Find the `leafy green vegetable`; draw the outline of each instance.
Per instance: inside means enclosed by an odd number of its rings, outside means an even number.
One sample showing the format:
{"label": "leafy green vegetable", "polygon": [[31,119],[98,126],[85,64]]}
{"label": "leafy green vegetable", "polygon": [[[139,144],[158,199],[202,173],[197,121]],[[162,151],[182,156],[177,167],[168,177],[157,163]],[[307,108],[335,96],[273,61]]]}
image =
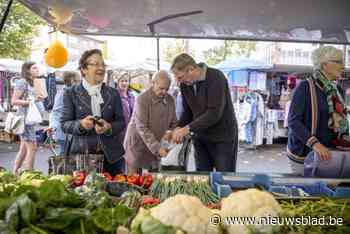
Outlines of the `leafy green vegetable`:
{"label": "leafy green vegetable", "polygon": [[134,210],[131,209],[123,205],[117,205],[116,207],[107,209],[103,208],[98,209],[93,212],[92,215],[92,219],[97,228],[105,232],[108,232],[115,231],[119,225],[126,225],[130,220],[135,213]]}
{"label": "leafy green vegetable", "polygon": [[0,233],[3,234],[16,234],[16,232],[15,231],[11,231],[8,226],[8,225],[5,221],[1,220],[0,221]]}
{"label": "leafy green vegetable", "polygon": [[50,208],[41,223],[40,226],[46,228],[50,230],[62,230],[66,228],[76,221],[87,218],[90,214],[90,213],[87,209],[77,208],[74,209],[70,208]]}
{"label": "leafy green vegetable", "polygon": [[98,191],[104,190],[106,186],[106,179],[101,175],[96,173],[96,172],[92,172],[85,178],[84,185],[85,185],[89,187],[93,187]]}
{"label": "leafy green vegetable", "polygon": [[19,208],[17,202],[14,202],[6,211],[5,218],[5,222],[7,223],[9,230],[14,231],[16,231],[18,227],[19,223],[19,219],[20,217],[19,212]]}
{"label": "leafy green vegetable", "polygon": [[5,219],[6,210],[10,207],[13,202],[14,202],[15,198],[12,198],[8,197],[6,198],[0,198],[0,220],[3,219]]}
{"label": "leafy green vegetable", "polygon": [[28,180],[39,179],[39,180],[43,179],[44,180],[48,178],[40,171],[25,171],[23,172],[22,172],[19,178],[19,182]]}
{"label": "leafy green vegetable", "polygon": [[10,183],[15,182],[16,178],[11,172],[4,170],[2,171],[0,171],[0,183],[8,183],[6,184]]}
{"label": "leafy green vegetable", "polygon": [[17,186],[15,184],[11,183],[0,183],[0,197],[9,197],[12,192],[15,191]]}
{"label": "leafy green vegetable", "polygon": [[65,184],[66,185],[67,185],[72,181],[73,177],[70,175],[52,175],[54,176],[50,176],[49,179],[50,180],[58,180]]}
{"label": "leafy green vegetable", "polygon": [[60,207],[68,195],[68,191],[63,183],[57,180],[53,180],[49,181],[45,181],[39,188],[40,198],[42,201],[47,203],[47,205],[50,205],[56,207]]}
{"label": "leafy green vegetable", "polygon": [[24,194],[22,195],[16,199],[16,204],[17,202],[20,212],[20,216],[24,223],[29,224],[33,222],[31,221],[34,221],[36,217],[36,208],[34,202],[26,195]]}

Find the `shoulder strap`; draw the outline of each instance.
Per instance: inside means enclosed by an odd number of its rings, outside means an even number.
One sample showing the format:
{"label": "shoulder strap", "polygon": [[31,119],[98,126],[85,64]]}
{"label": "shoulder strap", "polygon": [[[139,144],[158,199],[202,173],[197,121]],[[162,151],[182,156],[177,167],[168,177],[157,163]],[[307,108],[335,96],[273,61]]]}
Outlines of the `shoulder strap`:
{"label": "shoulder strap", "polygon": [[317,107],[318,107],[317,103],[317,99],[316,90],[314,82],[311,78],[308,78],[307,80],[309,84],[310,94],[311,101],[312,115],[312,124],[311,135],[314,136],[316,135],[317,121],[318,123],[317,114],[318,110]]}

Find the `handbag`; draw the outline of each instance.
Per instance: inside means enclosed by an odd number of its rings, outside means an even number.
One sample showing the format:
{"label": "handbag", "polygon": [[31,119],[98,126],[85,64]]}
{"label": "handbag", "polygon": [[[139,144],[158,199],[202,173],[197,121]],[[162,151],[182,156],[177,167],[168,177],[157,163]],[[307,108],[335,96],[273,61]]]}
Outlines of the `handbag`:
{"label": "handbag", "polygon": [[[307,155],[304,161],[304,177],[312,177],[335,178],[350,178],[350,152],[346,151],[332,150],[331,153],[331,159],[326,161],[320,160],[319,156],[316,152],[312,151]],[[314,82],[310,79],[308,79],[310,90],[311,99],[312,117],[312,126],[311,133],[312,131],[312,136],[316,136],[317,116],[317,101],[316,90]]]}
{"label": "handbag", "polygon": [[[82,171],[90,172],[95,171],[98,173],[103,173],[104,155],[102,154],[89,154],[86,146],[85,154],[78,154],[72,155],[70,154],[74,136],[68,134],[66,135],[65,144],[64,155],[57,155],[49,157],[48,161],[49,165],[49,171],[48,169],[49,174],[73,174],[75,170]],[[81,142],[81,138],[79,138],[80,145],[83,150],[84,148]]]}
{"label": "handbag", "polygon": [[41,123],[43,119],[38,107],[37,106],[34,100],[31,100],[29,104],[28,110],[27,113],[25,120],[25,123],[28,125],[32,125]]}
{"label": "handbag", "polygon": [[7,116],[5,122],[5,128],[4,130],[8,133],[18,135],[20,135],[24,133],[25,126],[24,121],[24,116],[20,115],[16,115],[12,112],[9,112]]}

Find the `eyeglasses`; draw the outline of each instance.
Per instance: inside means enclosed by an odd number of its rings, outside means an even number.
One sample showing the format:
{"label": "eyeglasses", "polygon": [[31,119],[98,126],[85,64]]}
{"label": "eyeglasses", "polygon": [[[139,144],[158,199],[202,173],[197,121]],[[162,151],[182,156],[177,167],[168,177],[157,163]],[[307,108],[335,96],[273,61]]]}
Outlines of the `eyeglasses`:
{"label": "eyeglasses", "polygon": [[329,62],[335,63],[340,65],[344,65],[344,62],[341,60],[330,60]]}
{"label": "eyeglasses", "polygon": [[92,66],[97,67],[101,67],[106,68],[107,65],[104,63],[88,63],[86,64]]}

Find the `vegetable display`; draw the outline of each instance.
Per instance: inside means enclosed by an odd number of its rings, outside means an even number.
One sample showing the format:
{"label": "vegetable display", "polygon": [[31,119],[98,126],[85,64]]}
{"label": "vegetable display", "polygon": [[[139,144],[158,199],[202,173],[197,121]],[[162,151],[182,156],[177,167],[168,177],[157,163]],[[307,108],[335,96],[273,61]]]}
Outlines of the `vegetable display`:
{"label": "vegetable display", "polygon": [[150,195],[160,199],[160,201],[163,201],[169,197],[179,194],[184,194],[196,196],[206,205],[211,204],[215,204],[219,202],[219,197],[213,192],[208,183],[208,179],[201,177],[197,178],[187,177],[165,177],[159,176],[154,179],[154,181],[150,189]]}
{"label": "vegetable display", "polygon": [[[317,200],[300,199],[296,200],[278,200],[269,192],[256,189],[248,189],[235,192],[220,200],[212,191],[205,176],[190,176],[180,175],[172,176],[156,175],[133,176],[119,175],[111,178],[108,174],[93,173],[88,174],[76,172],[75,176],[60,175],[46,176],[39,172],[25,172],[17,177],[6,171],[0,171],[0,234],[57,234],[61,233],[76,234],[185,234],[203,233],[242,234],[255,233],[306,234],[327,233],[350,234],[350,199],[333,199],[321,198]],[[325,216],[326,222],[330,217],[342,219],[342,225],[276,225],[257,223],[228,225],[223,221],[225,217],[251,217],[257,219],[261,217],[297,218],[304,217],[320,218]],[[219,215],[222,221],[215,225],[210,222],[213,215]]]}
{"label": "vegetable display", "polygon": [[[93,173],[87,176],[83,185],[74,190],[70,189],[70,182],[67,177],[57,176],[53,176],[49,178],[39,173],[29,173],[25,172],[16,180],[11,180],[12,185],[11,189],[3,190],[0,196],[0,233],[24,233],[39,234],[58,233],[79,234],[114,233],[120,225],[126,225],[131,222],[131,218],[135,215],[136,211],[123,204],[119,204],[113,201],[109,195],[100,188],[104,187],[105,182],[102,176]],[[8,181],[8,174],[1,174],[0,181]],[[29,184],[30,180],[35,181],[43,181],[39,184]],[[7,184],[0,183],[0,187],[8,187]]]}
{"label": "vegetable display", "polygon": [[195,234],[199,233],[204,234],[213,234],[222,233],[222,230],[220,226],[216,226],[210,223],[210,217],[214,214],[213,211],[206,207],[197,197],[179,194],[179,195],[174,196],[167,199],[159,205],[146,211],[141,208],[138,214],[133,221],[131,226],[132,232],[136,234],[167,233],[180,233]]}

